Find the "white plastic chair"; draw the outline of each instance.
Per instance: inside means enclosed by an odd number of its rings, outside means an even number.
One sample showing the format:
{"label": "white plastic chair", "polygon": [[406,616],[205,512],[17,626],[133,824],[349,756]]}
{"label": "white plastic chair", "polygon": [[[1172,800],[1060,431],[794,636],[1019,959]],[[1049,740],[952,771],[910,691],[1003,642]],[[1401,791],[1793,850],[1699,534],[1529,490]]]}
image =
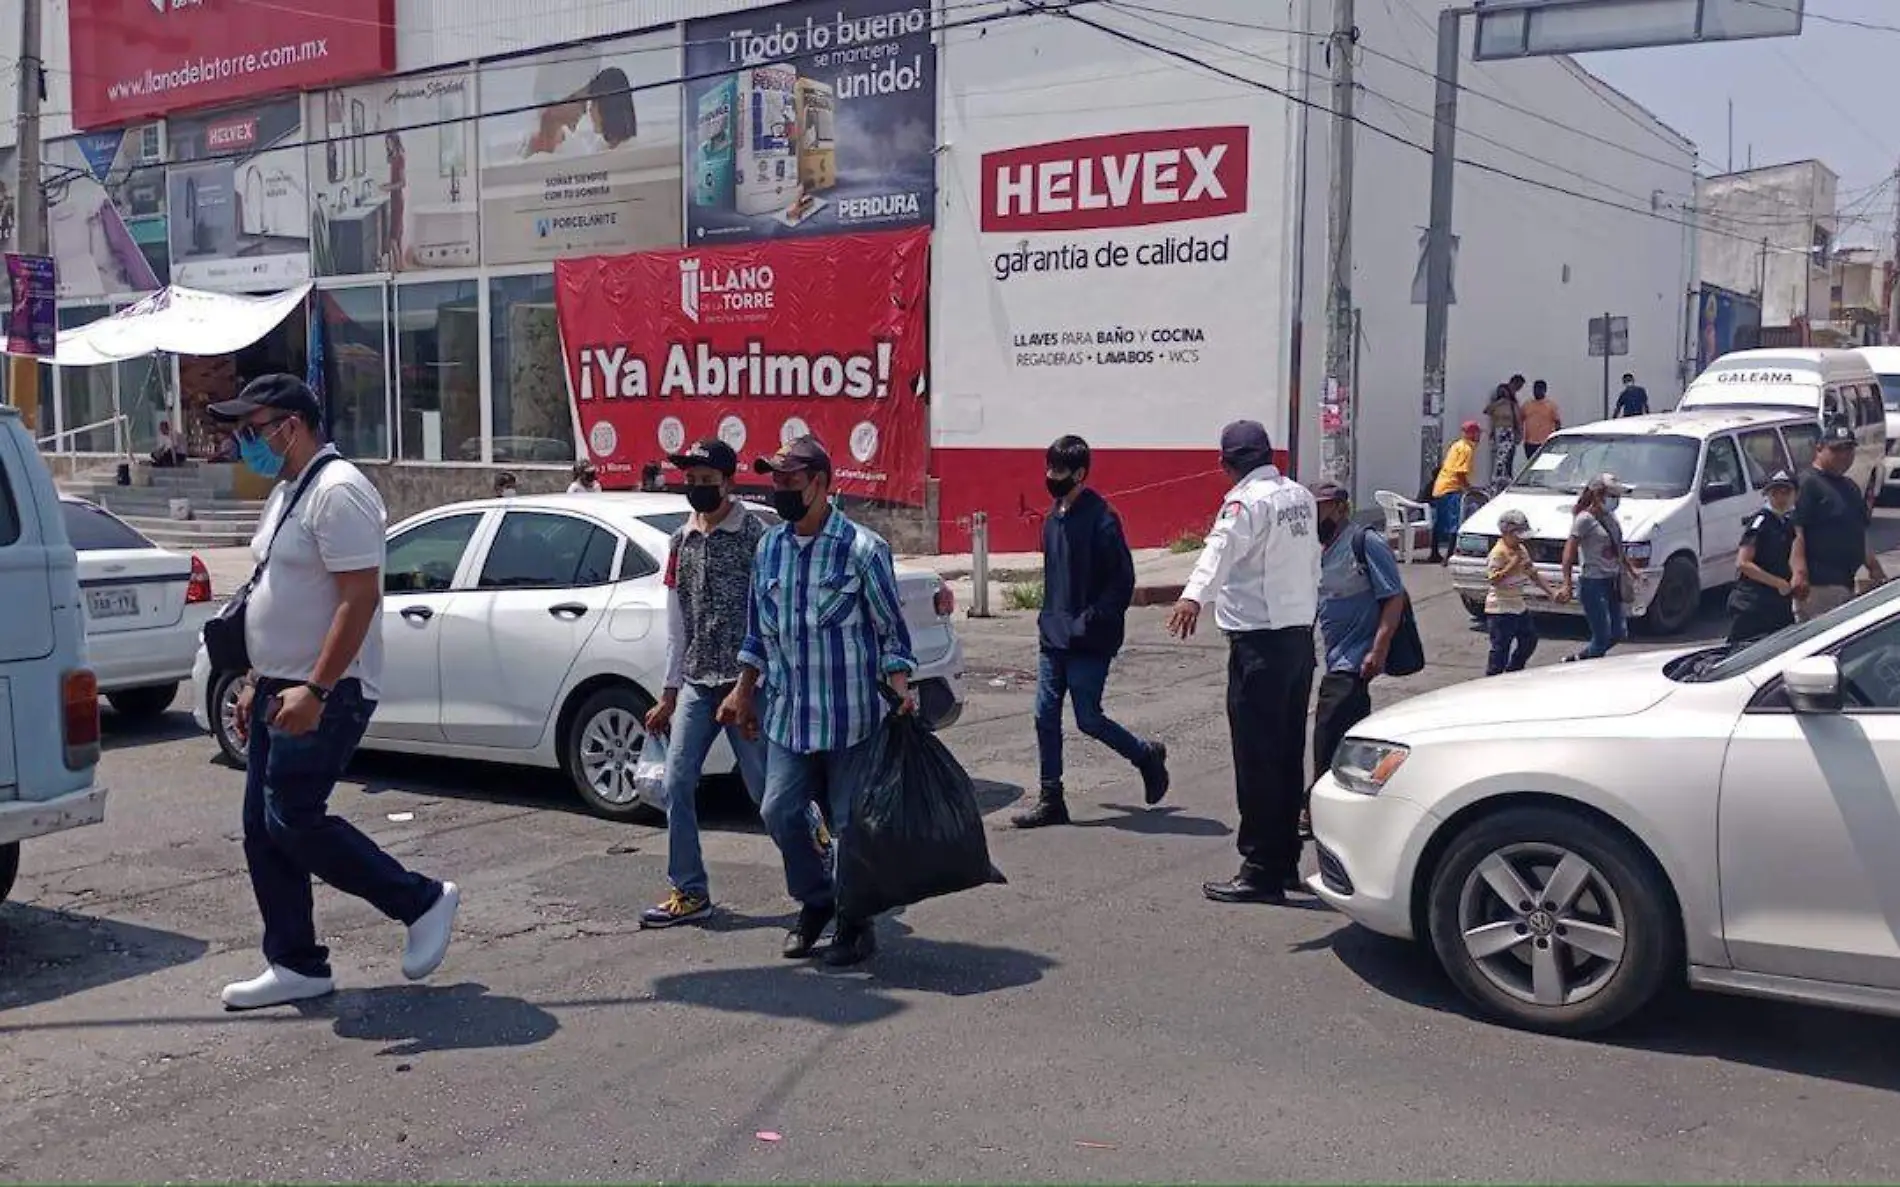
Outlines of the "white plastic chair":
{"label": "white plastic chair", "polygon": [[[1399,563],[1408,564],[1413,562],[1417,550],[1421,547],[1429,551],[1432,539],[1432,507],[1388,490],[1377,490],[1374,499],[1385,514],[1385,531],[1396,552]],[[1423,544],[1418,543],[1422,532]]]}

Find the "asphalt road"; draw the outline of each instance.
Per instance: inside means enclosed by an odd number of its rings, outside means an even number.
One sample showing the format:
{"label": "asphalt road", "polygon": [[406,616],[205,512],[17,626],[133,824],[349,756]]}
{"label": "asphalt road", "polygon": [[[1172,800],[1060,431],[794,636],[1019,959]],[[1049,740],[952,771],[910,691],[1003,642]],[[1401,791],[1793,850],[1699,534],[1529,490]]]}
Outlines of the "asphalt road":
{"label": "asphalt road", "polygon": [[[1900,1175],[1900,1022],[1737,1000],[1689,997],[1605,1042],[1531,1038],[1471,1018],[1427,959],[1315,906],[1221,907],[1201,900],[1198,882],[1235,868],[1218,638],[1170,644],[1156,610],[1138,612],[1108,702],[1127,725],[1171,743],[1176,789],[1161,810],[1142,810],[1135,776],[1092,742],[1069,745],[1076,827],[1022,835],[1002,820],[1033,778],[1033,625],[1026,615],[967,625],[972,705],[946,739],[981,782],[995,857],[1011,883],[921,905],[884,924],[884,948],[867,972],[828,973],[776,957],[789,906],[771,844],[739,809],[718,812],[706,844],[723,913],[710,927],[641,934],[635,914],[663,891],[664,836],[583,816],[545,774],[367,758],[336,805],[403,858],[466,887],[461,930],[442,972],[419,987],[399,977],[400,931],[361,904],[320,889],[319,912],[343,989],[308,1009],[228,1017],[215,1000],[222,982],[257,971],[257,924],[237,840],[240,781],[179,711],[151,730],[113,729],[101,777],[114,789],[107,824],[29,845],[17,902],[0,907],[0,1178],[384,1180],[1601,1180],[1890,1180]],[[1483,645],[1447,592],[1420,598],[1432,667],[1379,689],[1383,701],[1477,674]],[[1547,640],[1543,663],[1575,643]]]}

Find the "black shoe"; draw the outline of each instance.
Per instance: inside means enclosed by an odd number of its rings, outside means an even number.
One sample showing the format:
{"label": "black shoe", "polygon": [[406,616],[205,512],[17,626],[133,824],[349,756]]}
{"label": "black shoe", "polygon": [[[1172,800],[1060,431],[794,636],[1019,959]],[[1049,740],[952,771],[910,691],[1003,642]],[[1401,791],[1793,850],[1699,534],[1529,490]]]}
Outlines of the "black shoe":
{"label": "black shoe", "polygon": [[1162,801],[1170,787],[1171,781],[1167,766],[1168,750],[1164,743],[1157,742],[1149,744],[1146,758],[1140,769],[1143,780],[1146,805],[1153,806]]}
{"label": "black shoe", "polygon": [[1296,871],[1287,875],[1283,882],[1283,891],[1291,893],[1310,893],[1301,875]]}
{"label": "black shoe", "polygon": [[786,959],[803,959],[811,956],[821,936],[835,915],[835,908],[828,905],[820,907],[806,906],[801,909],[797,925],[788,931],[782,952]]}
{"label": "black shoe", "polygon": [[1011,821],[1014,828],[1029,829],[1071,824],[1071,819],[1065,801],[1060,793],[1044,792],[1034,806],[1013,816]]}
{"label": "black shoe", "polygon": [[1285,891],[1279,888],[1266,886],[1244,878],[1238,877],[1228,882],[1209,882],[1203,884],[1203,893],[1209,900],[1227,903],[1281,904],[1285,902]]}
{"label": "black shoe", "polygon": [[824,963],[831,967],[848,967],[864,962],[875,953],[877,945],[874,927],[869,921],[849,921],[841,920],[832,943],[826,950],[823,957]]}

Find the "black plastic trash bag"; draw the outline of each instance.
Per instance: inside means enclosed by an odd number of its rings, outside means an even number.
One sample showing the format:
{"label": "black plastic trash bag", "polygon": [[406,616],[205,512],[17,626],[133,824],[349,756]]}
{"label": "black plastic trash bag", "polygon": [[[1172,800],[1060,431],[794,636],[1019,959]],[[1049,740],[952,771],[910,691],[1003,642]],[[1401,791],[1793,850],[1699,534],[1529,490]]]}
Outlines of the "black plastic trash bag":
{"label": "black plastic trash bag", "polygon": [[985,830],[971,779],[946,748],[914,715],[891,714],[879,728],[869,777],[856,802],[836,852],[836,890],[839,913],[846,918],[866,919],[894,908],[988,884],[1004,884],[1007,880],[990,861]]}

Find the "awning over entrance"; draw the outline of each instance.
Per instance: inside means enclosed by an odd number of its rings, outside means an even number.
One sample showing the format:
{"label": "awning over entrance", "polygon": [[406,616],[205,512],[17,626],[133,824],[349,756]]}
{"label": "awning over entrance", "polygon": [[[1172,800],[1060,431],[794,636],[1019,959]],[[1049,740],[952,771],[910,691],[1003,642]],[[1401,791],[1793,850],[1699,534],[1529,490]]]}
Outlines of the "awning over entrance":
{"label": "awning over entrance", "polygon": [[108,364],[156,353],[202,356],[226,355],[251,346],[269,333],[303,303],[312,285],[306,284],[280,293],[259,297],[220,293],[170,286],[104,319],[58,333],[56,357],[48,361],[55,365],[72,367]]}

